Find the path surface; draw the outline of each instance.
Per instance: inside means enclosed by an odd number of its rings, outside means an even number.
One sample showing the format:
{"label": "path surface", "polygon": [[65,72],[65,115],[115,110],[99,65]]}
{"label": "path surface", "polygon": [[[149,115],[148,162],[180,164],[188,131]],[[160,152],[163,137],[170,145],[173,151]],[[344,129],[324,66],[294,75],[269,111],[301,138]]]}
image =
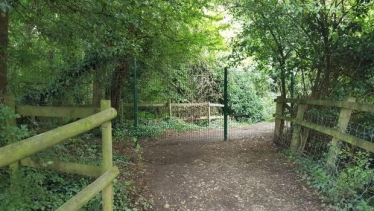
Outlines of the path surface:
{"label": "path surface", "polygon": [[278,153],[276,148],[272,143],[273,124],[263,123],[230,131],[230,139],[236,138],[228,142],[217,141],[213,139],[203,140],[188,140],[187,136],[179,139],[175,137],[144,146],[144,154],[148,167],[149,190],[154,199],[155,203],[152,210],[162,210],[185,211],[190,210],[219,211],[230,211],[295,210],[322,210],[321,203],[299,178],[294,172],[294,166],[288,162]]}

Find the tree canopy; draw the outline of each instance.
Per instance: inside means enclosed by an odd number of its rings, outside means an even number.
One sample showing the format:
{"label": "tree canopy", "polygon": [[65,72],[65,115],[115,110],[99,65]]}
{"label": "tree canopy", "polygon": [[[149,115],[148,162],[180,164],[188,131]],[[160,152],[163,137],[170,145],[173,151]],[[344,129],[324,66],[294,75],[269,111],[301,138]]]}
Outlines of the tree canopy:
{"label": "tree canopy", "polygon": [[4,1],[1,5],[2,11],[0,45],[4,55],[1,69],[2,90],[6,90],[6,83],[8,91],[21,95],[26,95],[31,89],[33,97],[38,96],[40,103],[48,103],[48,99],[59,98],[65,90],[79,79],[85,77],[94,82],[92,94],[93,98],[93,104],[97,104],[100,98],[106,97],[112,100],[114,107],[118,107],[118,103],[124,96],[126,81],[130,80],[133,58],[137,58],[138,62],[142,67],[143,82],[162,79],[161,75],[171,71],[177,71],[181,65],[194,63],[192,61],[202,61],[201,56],[206,51],[224,48],[223,40],[219,33],[221,25],[215,24],[222,18],[218,15],[210,15],[208,11],[213,11],[212,2],[204,0],[196,1],[87,1],[80,2],[68,1],[42,1]]}
{"label": "tree canopy", "polygon": [[319,1],[291,1],[266,0],[262,1],[236,1],[228,5],[236,18],[241,22],[243,29],[235,41],[235,52],[234,56],[238,59],[249,56],[254,58],[258,65],[260,70],[266,71],[279,81],[282,96],[291,96],[291,78],[296,79],[295,94],[310,96],[317,98],[329,96],[343,96],[353,94],[362,96],[372,92],[374,71],[373,70],[373,31],[372,27],[373,21],[373,4],[369,1],[329,1],[325,0]]}
{"label": "tree canopy", "polygon": [[[218,101],[222,98],[219,94],[222,68],[227,65],[243,66],[242,60],[251,61],[252,66],[250,71],[264,75],[254,88],[262,91],[253,93],[264,93],[264,89],[268,89],[268,80],[272,79],[276,85],[271,87],[270,91],[277,92],[284,96],[302,95],[317,98],[329,96],[343,97],[347,95],[366,96],[372,92],[373,82],[373,4],[369,1],[295,1],[272,0],[248,1],[155,1],[131,0],[127,1],[89,0],[80,2],[39,0],[38,1],[14,0],[1,2],[0,31],[0,75],[1,82],[0,90],[7,90],[39,104],[58,104],[61,99],[96,104],[104,97],[112,100],[114,107],[118,108],[120,100],[130,101],[131,96],[128,91],[131,87],[133,60],[137,59],[141,86],[145,88],[140,91],[145,98],[162,101],[171,96],[175,96],[176,101],[189,102],[213,99]],[[229,45],[222,34],[222,30],[234,30],[233,25],[239,23],[240,30]],[[68,92],[76,92],[78,96],[67,98]],[[83,95],[89,95],[92,100],[80,99]],[[166,94],[156,96],[157,91]],[[189,81],[188,76],[192,76],[193,81]]]}

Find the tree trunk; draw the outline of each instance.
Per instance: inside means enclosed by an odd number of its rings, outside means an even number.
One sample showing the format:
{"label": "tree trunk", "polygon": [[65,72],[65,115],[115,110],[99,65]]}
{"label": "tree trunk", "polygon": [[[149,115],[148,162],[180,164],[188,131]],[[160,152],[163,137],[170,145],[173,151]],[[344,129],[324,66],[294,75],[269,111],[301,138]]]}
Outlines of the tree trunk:
{"label": "tree trunk", "polygon": [[105,67],[102,65],[93,70],[95,71],[92,73],[94,74],[93,81],[93,93],[92,106],[99,107],[100,107],[100,102],[103,98],[103,87],[104,89],[103,83],[105,72]]}
{"label": "tree trunk", "polygon": [[112,107],[116,109],[118,112],[120,109],[120,103],[122,99],[122,93],[124,88],[126,76],[129,76],[130,70],[130,59],[126,57],[126,59],[121,61],[120,62],[119,66],[118,66],[113,74],[112,78],[111,87],[111,91],[110,96],[111,94]]}
{"label": "tree trunk", "polygon": [[6,91],[7,85],[7,49],[9,40],[8,39],[8,29],[9,21],[8,12],[0,12],[0,94],[5,94],[7,90]]}

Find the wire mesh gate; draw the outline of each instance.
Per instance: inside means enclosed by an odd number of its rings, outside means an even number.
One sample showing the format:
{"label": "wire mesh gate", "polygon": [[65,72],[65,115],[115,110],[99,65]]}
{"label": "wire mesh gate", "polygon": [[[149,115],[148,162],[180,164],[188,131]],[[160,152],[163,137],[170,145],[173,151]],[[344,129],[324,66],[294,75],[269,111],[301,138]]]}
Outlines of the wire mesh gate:
{"label": "wire mesh gate", "polygon": [[120,121],[125,131],[132,131],[132,136],[142,140],[147,139],[153,139],[179,141],[220,141],[224,140],[224,92],[224,72],[215,72],[199,67],[185,67],[178,70],[161,71],[161,78],[158,72],[150,73],[144,69],[144,64],[138,64],[134,58],[131,78],[132,86],[128,88],[132,91],[132,97],[125,98],[121,103],[120,110],[121,116]]}

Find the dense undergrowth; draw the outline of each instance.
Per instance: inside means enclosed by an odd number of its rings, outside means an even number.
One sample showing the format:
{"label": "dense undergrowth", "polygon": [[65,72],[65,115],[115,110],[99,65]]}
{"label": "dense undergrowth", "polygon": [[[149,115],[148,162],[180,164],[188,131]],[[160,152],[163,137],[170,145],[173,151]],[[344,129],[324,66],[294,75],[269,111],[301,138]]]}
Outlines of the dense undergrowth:
{"label": "dense undergrowth", "polygon": [[[55,210],[85,187],[94,181],[94,178],[71,174],[60,173],[56,171],[35,169],[26,167],[21,167],[15,175],[11,175],[9,168],[0,168],[0,206],[0,210],[14,211],[25,210]],[[147,210],[152,203],[151,199],[147,200],[141,196],[142,187],[137,187],[137,172],[132,172],[132,168],[140,163],[141,157],[137,153],[130,155],[114,152],[113,156],[115,165],[121,169],[121,173],[114,182],[114,204],[115,210],[127,211],[132,210]],[[42,153],[37,154],[34,159],[41,157],[47,161],[44,165],[49,165],[52,160],[66,161],[84,163],[95,165],[100,165],[101,157],[101,143],[99,139],[88,140],[83,138],[77,138],[65,144],[58,145],[53,148]],[[99,194],[81,209],[89,211],[101,210],[101,195]]]}
{"label": "dense undergrowth", "polygon": [[[0,171],[0,211],[9,211],[55,210],[85,187],[94,181],[94,178],[71,174],[60,173],[56,171],[38,169],[26,167],[20,167],[16,172],[12,172],[8,167],[2,167]],[[141,164],[141,157],[139,153],[122,153],[125,147],[121,147],[121,151],[117,150],[113,152],[114,165],[118,166],[121,170],[120,174],[114,182],[114,210],[123,211],[147,210],[152,203],[152,199],[146,199],[141,196],[144,189],[142,186],[137,184],[138,173],[135,167]],[[101,161],[101,142],[100,138],[96,137],[97,131],[84,134],[33,156],[33,159],[43,158],[46,166],[54,162],[53,160],[76,162],[94,165],[100,165]],[[32,135],[25,126],[18,127],[5,125],[5,119],[20,117],[6,107],[0,104],[0,132],[1,140],[0,147],[7,144],[5,140],[20,140],[28,136]],[[101,210],[101,195],[99,194],[81,209],[89,211]],[[129,152],[134,152],[130,143],[127,147]],[[115,144],[120,143],[124,146],[121,140],[114,140]]]}
{"label": "dense undergrowth", "polygon": [[340,211],[351,210],[356,210],[369,211],[374,210],[374,168],[370,166],[373,161],[368,152],[362,151],[358,151],[352,159],[350,159],[351,151],[346,150],[342,150],[339,154],[340,158],[340,162],[336,170],[332,171],[326,164],[326,155],[319,158],[311,157],[305,157],[301,156],[295,157],[289,155],[299,166],[298,170],[302,174],[302,178],[311,188],[315,188],[320,194],[321,199],[325,202],[325,206],[331,209]]}

